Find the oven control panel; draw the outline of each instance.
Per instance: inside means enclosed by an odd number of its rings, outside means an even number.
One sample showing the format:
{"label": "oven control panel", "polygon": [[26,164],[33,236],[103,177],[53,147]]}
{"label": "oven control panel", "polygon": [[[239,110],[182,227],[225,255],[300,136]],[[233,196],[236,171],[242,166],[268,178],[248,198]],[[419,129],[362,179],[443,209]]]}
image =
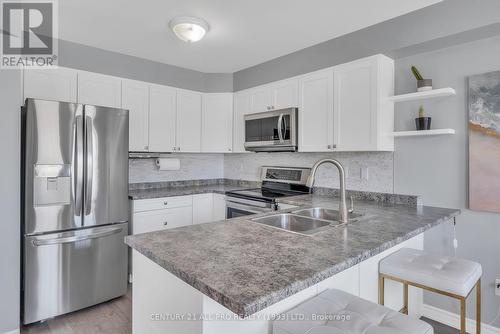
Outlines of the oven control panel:
{"label": "oven control panel", "polygon": [[310,173],[310,168],[285,167],[269,166],[262,167],[261,176],[262,181],[266,181],[286,183],[293,184],[298,184],[305,185],[308,177]]}

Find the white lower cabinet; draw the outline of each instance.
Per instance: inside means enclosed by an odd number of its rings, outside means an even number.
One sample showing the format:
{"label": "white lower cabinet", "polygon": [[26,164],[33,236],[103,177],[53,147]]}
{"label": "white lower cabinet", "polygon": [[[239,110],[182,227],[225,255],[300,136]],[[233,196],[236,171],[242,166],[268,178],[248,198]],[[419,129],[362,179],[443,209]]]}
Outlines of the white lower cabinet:
{"label": "white lower cabinet", "polygon": [[206,223],[225,219],[225,196],[220,194],[212,193],[201,194],[138,200],[131,201],[132,218],[130,230],[132,234],[144,233],[194,224]]}
{"label": "white lower cabinet", "polygon": [[213,219],[213,196],[212,192],[207,194],[201,194],[193,195],[193,224],[197,224],[211,222]]}
{"label": "white lower cabinet", "polygon": [[133,234],[145,233],[164,229],[190,225],[192,224],[192,211],[191,207],[181,207],[181,208],[147,211],[138,213],[134,215],[134,225]]}
{"label": "white lower cabinet", "polygon": [[213,221],[218,221],[226,219],[226,208],[225,195],[214,193],[213,196]]}

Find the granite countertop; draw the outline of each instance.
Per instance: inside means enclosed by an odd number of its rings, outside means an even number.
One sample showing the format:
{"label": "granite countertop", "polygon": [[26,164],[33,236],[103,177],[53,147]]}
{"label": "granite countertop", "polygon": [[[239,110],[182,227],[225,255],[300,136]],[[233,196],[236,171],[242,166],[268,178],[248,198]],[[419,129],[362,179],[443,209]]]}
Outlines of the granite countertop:
{"label": "granite countertop", "polygon": [[[459,214],[460,210],[422,206],[394,204],[388,202],[356,201],[355,209],[364,215],[357,221],[344,226],[328,228],[310,236],[293,233],[256,223],[249,220],[263,214],[136,235],[126,237],[127,244],[179,278],[240,316],[245,317],[255,313],[327,278],[450,219]],[[331,196],[303,195],[284,199],[280,202],[304,207],[315,207],[338,208],[337,199]]]}
{"label": "granite countertop", "polygon": [[155,183],[131,184],[129,192],[129,198],[135,200],[157,198],[190,195],[208,193],[215,193],[224,194],[228,191],[232,191],[260,187],[260,182],[242,181],[218,179],[216,180],[206,180],[186,181]]}

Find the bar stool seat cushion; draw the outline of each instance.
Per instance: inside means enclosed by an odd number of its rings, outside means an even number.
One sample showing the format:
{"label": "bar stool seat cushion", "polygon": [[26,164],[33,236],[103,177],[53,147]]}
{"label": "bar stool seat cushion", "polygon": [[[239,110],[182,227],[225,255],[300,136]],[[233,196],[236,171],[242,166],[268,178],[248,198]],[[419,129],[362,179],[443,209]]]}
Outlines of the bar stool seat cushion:
{"label": "bar stool seat cushion", "polygon": [[469,260],[459,259],[452,257],[429,254],[423,251],[409,248],[404,248],[379,261],[379,273],[415,283],[460,296],[466,297],[474,287],[482,274],[482,268],[480,264]]}
{"label": "bar stool seat cushion", "polygon": [[433,328],[428,324],[420,320],[415,319],[358,297],[339,290],[327,290],[292,309],[279,317],[273,323],[273,334],[433,334]]}

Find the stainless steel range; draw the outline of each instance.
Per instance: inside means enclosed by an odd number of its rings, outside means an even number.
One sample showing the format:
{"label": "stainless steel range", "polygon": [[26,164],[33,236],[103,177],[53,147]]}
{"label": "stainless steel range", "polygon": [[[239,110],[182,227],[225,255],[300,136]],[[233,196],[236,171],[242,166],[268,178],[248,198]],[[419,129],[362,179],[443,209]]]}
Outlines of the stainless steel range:
{"label": "stainless steel range", "polygon": [[261,176],[262,184],[261,188],[257,188],[233,191],[226,192],[226,218],[232,218],[260,213],[275,211],[281,209],[278,199],[286,197],[308,194],[311,189],[306,185],[310,172],[310,168],[283,167],[271,166],[265,166],[261,168]]}

